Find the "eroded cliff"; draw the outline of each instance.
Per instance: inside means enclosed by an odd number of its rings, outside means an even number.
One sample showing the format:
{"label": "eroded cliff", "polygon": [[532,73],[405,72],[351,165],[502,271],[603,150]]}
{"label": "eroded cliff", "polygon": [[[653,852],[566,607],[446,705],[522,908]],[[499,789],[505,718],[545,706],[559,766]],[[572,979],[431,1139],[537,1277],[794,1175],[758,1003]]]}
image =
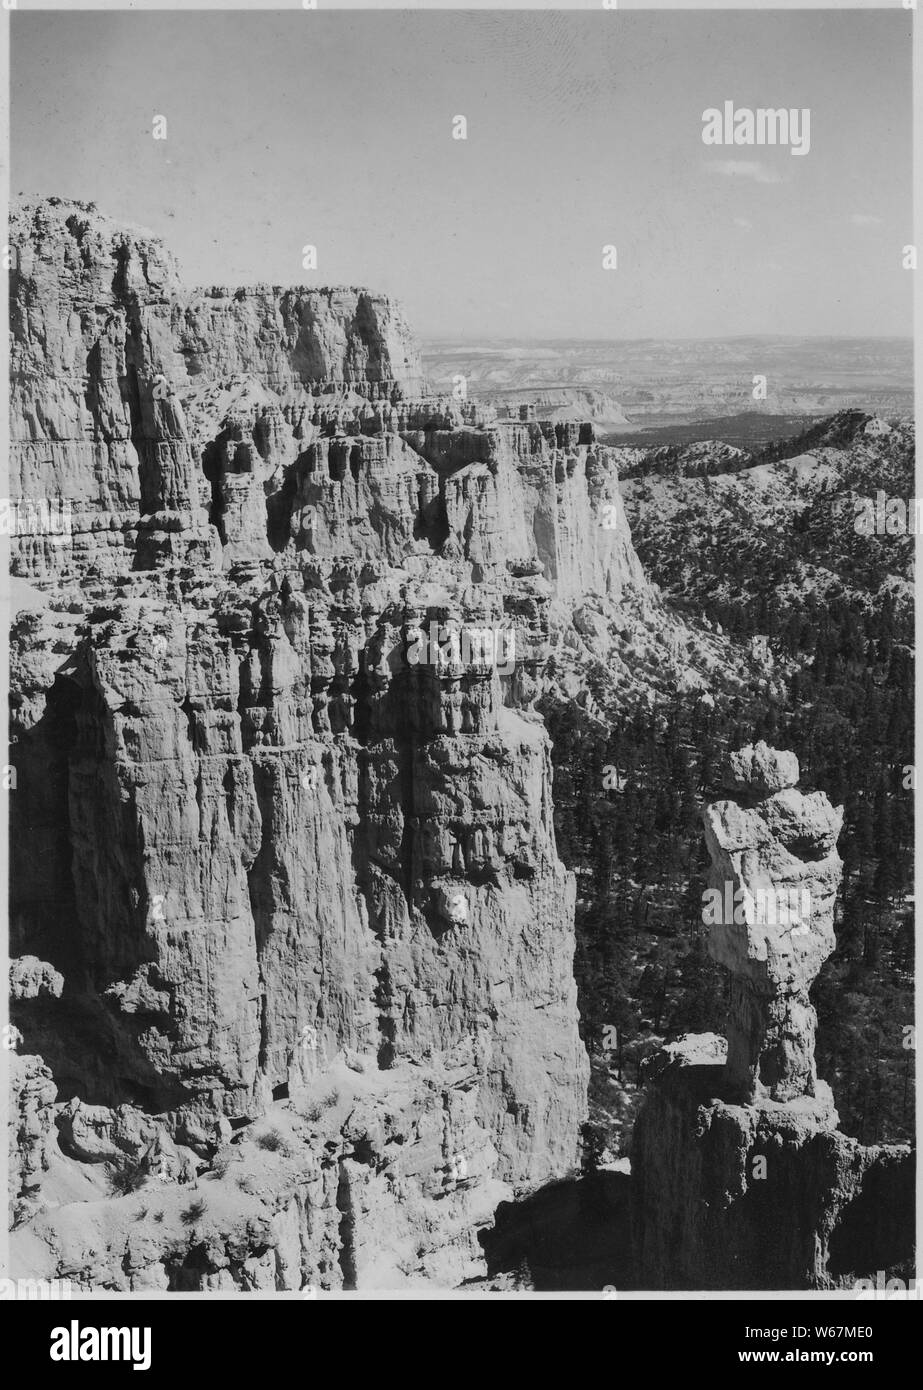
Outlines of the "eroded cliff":
{"label": "eroded cliff", "polygon": [[473,405],[423,395],[418,351],[396,306],[362,290],[183,290],[173,261],[153,237],[108,221],[91,206],[54,200],[18,209],[12,221],[12,495],[25,500],[13,549],[12,715],[17,788],[12,800],[11,955],[35,960],[15,994],[17,1146],[14,1241],[21,1270],[117,1288],[387,1287],[426,1279],[452,1286],[482,1268],[477,1234],[501,1200],[573,1169],[588,1079],[572,972],[574,883],[554,848],[548,738],[533,703],[550,682],[581,691],[580,664],[610,656],[612,681],[662,668],[679,640],[640,570],[619,503],[616,471],[588,425],[503,423]]}

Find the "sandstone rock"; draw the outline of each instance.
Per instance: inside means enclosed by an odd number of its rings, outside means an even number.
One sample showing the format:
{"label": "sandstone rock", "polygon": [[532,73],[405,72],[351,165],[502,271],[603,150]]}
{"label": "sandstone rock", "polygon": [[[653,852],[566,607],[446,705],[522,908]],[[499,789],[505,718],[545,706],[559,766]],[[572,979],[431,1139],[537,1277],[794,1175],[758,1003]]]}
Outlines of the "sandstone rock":
{"label": "sandstone rock", "polygon": [[865,1147],[839,1132],[831,1094],[823,1082],[816,1082],[816,1094],[781,1104],[766,1100],[741,1106],[720,1098],[727,1084],[720,1051],[709,1057],[680,1043],[656,1071],[634,1127],[632,1161],[633,1244],[642,1287],[653,1290],[759,1290],[852,1288],[857,1279],[910,1265],[913,1246],[914,1161],[906,1146]]}
{"label": "sandstone rock", "polygon": [[711,1034],[687,1036],[645,1062],[646,1095],[632,1133],[633,1242],[643,1286],[652,1289],[790,1289],[846,1287],[880,1269],[903,1267],[912,1258],[913,1158],[907,1146],[865,1147],[841,1133],[830,1087],[816,1076],[814,1053],[815,1014],[807,990],[834,945],[833,912],[843,866],[834,848],[843,817],[820,792],[806,796],[781,784],[798,768],[791,757],[759,745],[731,756],[730,763],[748,807],[725,801],[706,807],[703,815],[712,868],[709,881],[717,900],[705,914],[709,953],[731,973],[728,1042]]}
{"label": "sandstone rock", "polygon": [[9,1054],[10,1073],[9,1188],[11,1218],[14,1223],[25,1213],[23,1201],[35,1200],[40,1191],[43,1173],[48,1167],[48,1151],[54,1124],[54,1107],[57,1091],[50,1071],[37,1056],[20,1054],[14,1051]]}
{"label": "sandstone rock", "polygon": [[686,1034],[675,1042],[662,1046],[658,1051],[643,1059],[640,1065],[641,1076],[645,1082],[650,1082],[661,1076],[669,1069],[703,1065],[727,1065],[727,1040],[714,1033],[701,1034]]}
{"label": "sandstone rock", "polygon": [[34,956],[23,956],[11,961],[10,974],[10,993],[13,1000],[35,999],[41,996],[60,997],[64,984],[63,976],[50,965]]}
{"label": "sandstone rock", "polygon": [[56,1118],[60,1147],[64,1153],[85,1163],[117,1165],[123,1162],[146,1174],[176,1182],[188,1182],[196,1173],[195,1157],[188,1148],[181,1148],[172,1141],[163,1123],[126,1104],[115,1108],[88,1105],[75,1098],[58,1109]]}
{"label": "sandstone rock", "polygon": [[[12,816],[14,949],[49,965],[24,968],[17,1018],[70,1098],[57,1114],[62,1154],[97,1186],[112,1162],[165,1156],[159,1186],[181,1188],[197,1162],[238,1147],[239,1130],[277,1104],[319,1111],[298,1184],[271,1194],[271,1220],[285,1222],[285,1259],[253,1246],[227,1254],[234,1213],[214,1237],[227,1259],[168,1256],[169,1233],[146,1228],[126,1271],[109,1228],[90,1234],[71,1200],[40,1218],[51,1268],[121,1287],[288,1287],[469,1278],[482,1259],[475,1235],[499,1202],[574,1167],[589,1068],[579,1035],[572,965],[574,886],[554,847],[549,741],[532,706],[548,679],[549,657],[573,636],[575,605],[590,644],[643,624],[652,601],[619,507],[617,471],[591,431],[572,424],[498,422],[490,409],[422,395],[419,353],[397,305],[365,290],[184,290],[172,259],[151,236],[110,222],[90,206],[53,200],[13,212],[13,495],[70,499],[70,536],[17,536],[14,564],[31,616],[16,627],[14,697],[19,785]],[[475,659],[408,661],[412,631],[489,632]],[[366,1086],[367,1134],[323,1098],[339,1073]]]}
{"label": "sandstone rock", "polygon": [[835,945],[832,916],[843,867],[834,847],[842,824],[842,808],[834,809],[821,791],[806,797],[792,787],[766,796],[766,790],[792,772],[791,759],[760,744],[732,756],[730,763],[745,788],[760,798],[748,810],[727,802],[717,802],[704,810],[706,842],[712,862],[709,884],[721,900],[721,910],[709,924],[708,951],[731,972],[731,998],[727,1072],[746,1103],[763,1096],[783,1102],[813,1092],[816,1073],[813,1061],[815,1014],[807,993],[819,969]]}
{"label": "sandstone rock", "polygon": [[762,740],[755,745],[749,745],[728,755],[727,781],[728,789],[750,791],[759,794],[767,794],[797,785],[800,775],[797,757],[792,752],[780,752],[771,748]]}

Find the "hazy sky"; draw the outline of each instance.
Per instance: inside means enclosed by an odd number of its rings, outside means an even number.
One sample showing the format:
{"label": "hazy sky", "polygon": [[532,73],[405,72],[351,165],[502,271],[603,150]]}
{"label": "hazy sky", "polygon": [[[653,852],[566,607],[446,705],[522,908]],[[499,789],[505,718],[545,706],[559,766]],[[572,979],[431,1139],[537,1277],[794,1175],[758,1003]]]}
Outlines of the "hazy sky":
{"label": "hazy sky", "polygon": [[[911,16],[897,6],[885,12],[504,12],[11,13],[12,192],[94,200],[105,213],[149,227],[168,242],[188,283],[363,284],[398,295],[419,335],[463,338],[697,336],[744,334],[910,334],[912,275],[901,268],[901,247],[911,240]],[[785,148],[704,146],[701,113],[730,100],[738,107],[810,108],[811,148],[803,158]],[[302,269],[303,244],[317,245],[318,271]],[[602,270],[603,245],[617,247],[618,270]],[[452,118],[466,116],[468,140],[452,140]],[[167,140],[152,139],[153,115],[167,118]]]}

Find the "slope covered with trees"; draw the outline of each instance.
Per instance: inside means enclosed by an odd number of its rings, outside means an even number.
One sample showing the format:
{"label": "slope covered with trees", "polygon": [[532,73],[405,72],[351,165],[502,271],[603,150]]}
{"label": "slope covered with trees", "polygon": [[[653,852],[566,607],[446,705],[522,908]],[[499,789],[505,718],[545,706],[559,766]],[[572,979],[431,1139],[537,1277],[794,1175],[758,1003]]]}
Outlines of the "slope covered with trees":
{"label": "slope covered with trees", "polygon": [[653,705],[608,707],[599,721],[570,706],[548,704],[544,710],[554,742],[556,823],[560,853],[579,876],[577,973],[584,1037],[593,1059],[589,1155],[623,1148],[633,1112],[640,1059],[662,1039],[722,1026],[726,982],[705,954],[701,913],[706,858],[700,819],[701,803],[720,794],[719,764],[725,750],[760,738],[799,755],[803,786],[822,788],[844,808],[842,892],[837,907],[837,947],[813,989],[818,1016],[817,1068],[833,1087],[844,1130],[868,1144],[909,1138],[913,1125],[913,608],[911,598],[912,535],[862,534],[855,526],[859,496],[909,498],[913,488],[913,437],[906,425],[881,433],[880,424],[853,412],[811,429],[798,448],[733,476],[695,477],[651,472],[623,488],[635,542],[647,572],[691,624],[708,624],[765,655],[766,666],[783,675],[784,698],[717,688],[707,696],[678,695]]}

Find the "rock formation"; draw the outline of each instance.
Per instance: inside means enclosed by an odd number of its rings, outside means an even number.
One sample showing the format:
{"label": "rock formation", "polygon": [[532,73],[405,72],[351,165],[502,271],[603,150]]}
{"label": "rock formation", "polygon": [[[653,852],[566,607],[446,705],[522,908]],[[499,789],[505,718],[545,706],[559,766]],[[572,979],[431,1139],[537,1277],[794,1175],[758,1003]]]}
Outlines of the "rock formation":
{"label": "rock formation", "polygon": [[[477,406],[422,395],[419,353],[396,306],[363,290],[183,289],[171,257],[148,234],[110,222],[89,205],[54,200],[18,209],[12,218],[12,493],[25,504],[13,543],[12,720],[17,789],[11,800],[11,951],[16,963],[18,1228],[13,1241],[24,1271],[114,1288],[386,1287],[429,1280],[451,1286],[482,1267],[477,1235],[500,1201],[573,1169],[588,1080],[572,975],[574,883],[554,848],[548,739],[533,702],[552,676],[566,683],[586,632],[603,658],[620,633],[641,672],[662,613],[640,570],[618,502],[617,473],[587,424],[502,423]],[[207,1210],[187,1220],[194,1183]]]}
{"label": "rock formation", "polygon": [[736,797],[706,806],[703,816],[711,864],[709,897],[703,915],[709,952],[730,974],[729,1036],[691,1035],[663,1049],[645,1064],[649,1088],[633,1134],[633,1239],[643,1288],[795,1289],[849,1286],[856,1279],[909,1261],[913,1240],[913,1163],[909,1148],[898,1146],[865,1147],[841,1133],[830,1087],[816,1076],[814,1053],[815,1014],[807,991],[834,945],[834,905],[843,867],[835,849],[843,817],[822,792],[799,793],[796,757],[756,744],[729,756],[726,784]]}
{"label": "rock formation", "polygon": [[[720,904],[707,941],[711,956],[730,971],[730,998],[727,1070],[730,1083],[739,1087],[741,1100],[746,1104],[766,1096],[778,1102],[815,1094],[814,1038],[815,1014],[807,993],[825,959],[835,947],[834,908],[843,868],[835,847],[842,825],[842,808],[834,809],[822,791],[805,796],[796,789],[800,769],[794,755],[774,752],[761,742],[730,757],[728,785],[744,801],[720,800],[704,809],[705,838],[711,861],[710,883]],[[724,910],[726,902],[737,905],[731,914]]]}

